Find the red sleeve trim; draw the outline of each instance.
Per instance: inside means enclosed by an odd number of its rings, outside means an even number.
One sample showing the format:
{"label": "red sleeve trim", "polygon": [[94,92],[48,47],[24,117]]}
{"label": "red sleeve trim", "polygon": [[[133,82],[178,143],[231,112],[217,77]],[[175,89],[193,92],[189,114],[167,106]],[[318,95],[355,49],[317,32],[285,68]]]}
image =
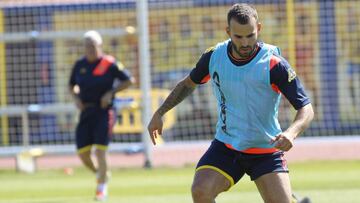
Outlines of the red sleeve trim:
{"label": "red sleeve trim", "polygon": [[275,67],[279,62],[280,64],[281,59],[278,57],[273,55],[270,60],[270,70]]}
{"label": "red sleeve trim", "polygon": [[[281,59],[278,57],[274,55],[273,55],[270,60],[270,70],[272,70],[276,65],[280,63]],[[273,84],[271,84],[271,86],[273,90],[274,91],[279,94],[281,93],[277,85]]]}
{"label": "red sleeve trim", "polygon": [[281,93],[277,85],[273,84],[271,84],[271,86],[273,90],[274,91],[279,94]]}
{"label": "red sleeve trim", "polygon": [[210,79],[210,74],[206,75],[201,81],[201,84],[208,82]]}

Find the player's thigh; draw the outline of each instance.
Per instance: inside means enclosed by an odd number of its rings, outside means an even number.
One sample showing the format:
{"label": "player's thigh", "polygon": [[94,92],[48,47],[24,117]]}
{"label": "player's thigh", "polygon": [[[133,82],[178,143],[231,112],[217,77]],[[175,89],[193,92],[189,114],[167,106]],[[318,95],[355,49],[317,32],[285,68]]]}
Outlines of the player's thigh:
{"label": "player's thigh", "polygon": [[292,195],[289,174],[285,172],[272,172],[274,173],[269,173],[261,176],[255,180],[256,185],[265,203],[290,203],[291,201],[291,193]]}
{"label": "player's thigh", "polygon": [[234,151],[228,148],[221,142],[217,140],[214,140],[208,149],[199,161],[196,168],[196,172],[193,185],[193,189],[202,188],[200,189],[218,193],[227,190],[237,182],[238,182],[245,173],[244,169],[240,167],[240,165],[236,163],[237,156],[237,152]]}
{"label": "player's thigh", "polygon": [[85,163],[91,162],[91,148],[88,149],[90,150],[84,150],[80,152],[78,152],[78,155],[81,160]]}
{"label": "player's thigh", "polygon": [[110,141],[112,129],[112,125],[110,122],[110,115],[109,111],[105,110],[99,110],[97,114],[96,124],[95,122],[94,125],[94,132],[93,130],[94,143],[96,146],[96,148],[106,150],[106,145],[107,147]]}
{"label": "player's thigh", "polygon": [[205,169],[198,170],[196,171],[193,182],[192,187],[192,189],[193,193],[197,191],[201,191],[215,196],[220,193],[227,190],[231,187],[231,184],[228,178],[227,178],[221,173],[215,170],[208,168],[203,168]]}
{"label": "player's thigh", "polygon": [[95,155],[99,163],[102,162],[102,163],[106,162],[107,149],[96,148],[98,147],[96,146],[95,145],[96,150],[95,148]]}
{"label": "player's thigh", "polygon": [[91,135],[92,128],[91,123],[88,117],[88,113],[89,112],[85,111],[81,113],[79,121],[76,128],[75,137],[77,149],[79,153],[82,153],[90,150],[91,146],[93,143],[93,139]]}

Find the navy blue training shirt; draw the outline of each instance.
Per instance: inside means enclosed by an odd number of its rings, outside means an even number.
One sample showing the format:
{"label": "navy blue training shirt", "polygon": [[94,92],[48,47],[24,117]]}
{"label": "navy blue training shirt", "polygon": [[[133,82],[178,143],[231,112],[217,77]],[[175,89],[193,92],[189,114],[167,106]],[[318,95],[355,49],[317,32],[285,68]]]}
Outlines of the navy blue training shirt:
{"label": "navy blue training shirt", "polygon": [[99,105],[101,97],[108,91],[109,91],[113,88],[113,84],[116,79],[118,79],[121,81],[125,81],[130,80],[130,75],[127,71],[123,69],[123,65],[119,63],[119,66],[113,57],[105,55],[101,58],[93,63],[89,63],[87,59],[84,57],[78,60],[75,64],[72,70],[69,82],[69,85],[72,86],[79,85],[80,89],[79,97],[83,103],[89,103]]}

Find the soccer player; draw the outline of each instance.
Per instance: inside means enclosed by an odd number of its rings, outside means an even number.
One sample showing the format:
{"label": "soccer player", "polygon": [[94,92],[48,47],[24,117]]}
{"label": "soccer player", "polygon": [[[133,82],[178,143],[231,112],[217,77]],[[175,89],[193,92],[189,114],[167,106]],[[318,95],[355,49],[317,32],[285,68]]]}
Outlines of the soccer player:
{"label": "soccer player", "polygon": [[[101,201],[107,199],[107,183],[109,173],[107,163],[107,150],[115,117],[112,107],[112,103],[115,93],[129,87],[133,82],[132,76],[126,71],[121,63],[117,63],[112,56],[106,55],[102,52],[102,39],[100,35],[97,31],[89,31],[84,34],[85,56],[80,58],[74,65],[70,78],[69,85],[77,106],[81,112],[79,122],[76,129],[76,143],[78,154],[83,164],[97,175],[97,186],[95,199]],[[97,162],[97,168],[91,157],[91,153],[93,146],[95,149],[95,154]]]}
{"label": "soccer player", "polygon": [[[258,36],[261,28],[256,9],[248,4],[234,4],[227,13],[227,32],[229,39],[205,51],[190,74],[178,83],[164,102],[154,114],[148,126],[150,136],[154,144],[156,137],[162,134],[163,123],[161,119],[164,114],[178,104],[194,91],[197,85],[211,81],[213,92],[217,100],[218,118],[215,137],[209,148],[198,162],[192,186],[192,198],[195,203],[213,203],[218,194],[228,190],[246,174],[254,181],[263,200],[267,203],[289,203],[293,201],[287,164],[284,158],[284,152],[289,151],[294,145],[295,138],[305,130],[313,118],[314,113],[309,99],[306,95],[304,89],[294,71],[285,59],[280,56],[279,49],[275,46],[258,41]],[[285,131],[281,130],[277,117],[281,95],[282,93],[297,111],[294,121]]]}

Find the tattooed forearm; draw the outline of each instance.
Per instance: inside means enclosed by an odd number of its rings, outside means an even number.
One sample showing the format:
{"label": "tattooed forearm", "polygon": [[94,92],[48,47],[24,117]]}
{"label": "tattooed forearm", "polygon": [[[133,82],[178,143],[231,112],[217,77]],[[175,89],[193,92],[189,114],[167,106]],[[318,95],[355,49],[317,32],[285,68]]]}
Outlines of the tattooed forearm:
{"label": "tattooed forearm", "polygon": [[166,99],[162,105],[161,105],[157,111],[161,116],[174,107],[182,101],[194,91],[195,87],[192,87],[186,84],[185,80],[184,80],[177,84],[177,85]]}

